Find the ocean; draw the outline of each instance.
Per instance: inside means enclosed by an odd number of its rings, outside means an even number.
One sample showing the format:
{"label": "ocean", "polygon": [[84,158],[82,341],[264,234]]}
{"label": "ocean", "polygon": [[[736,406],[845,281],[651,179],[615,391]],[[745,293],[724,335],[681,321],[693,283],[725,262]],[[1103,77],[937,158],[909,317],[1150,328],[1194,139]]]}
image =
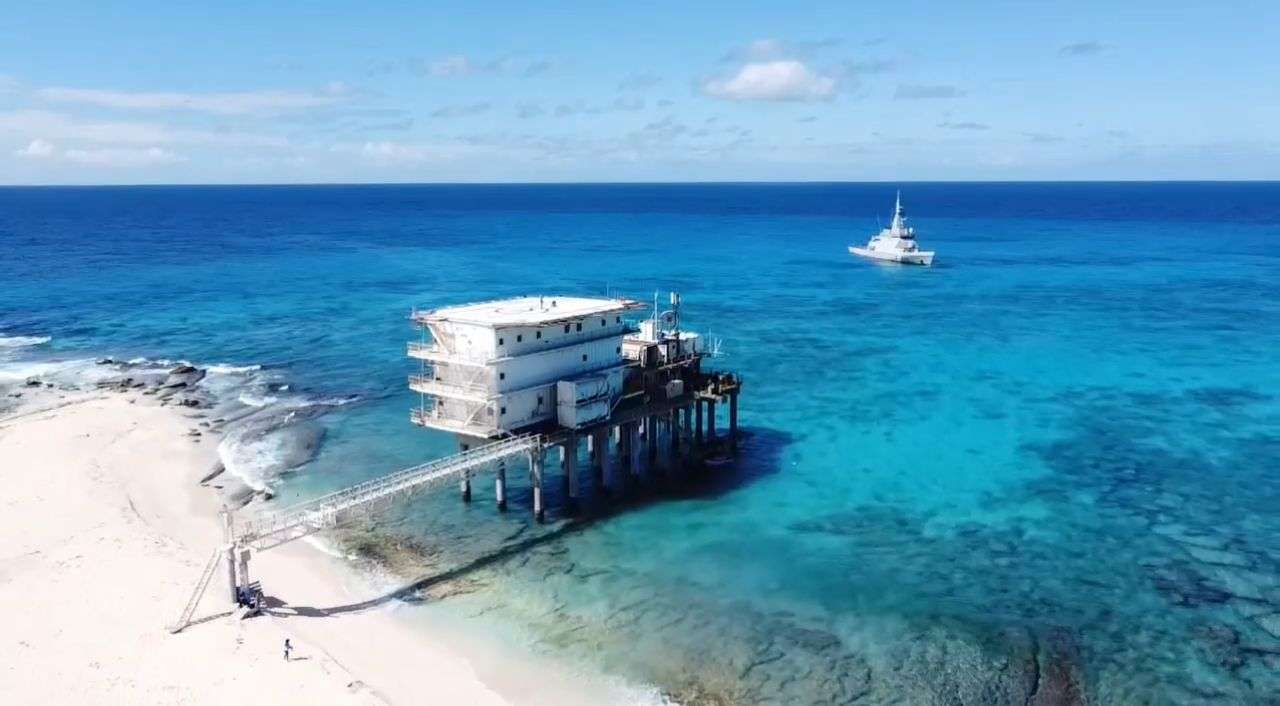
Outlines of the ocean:
{"label": "ocean", "polygon": [[[451,491],[420,497],[389,510],[340,545],[382,559],[385,583],[417,578],[418,596],[395,609],[434,616],[532,653],[684,703],[1024,703],[1018,693],[1081,688],[1092,704],[1271,703],[1280,680],[1280,183],[911,183],[907,184],[450,185],[0,188],[0,385],[19,385],[30,374],[84,385],[103,375],[102,356],[160,369],[179,360],[212,367],[204,385],[221,397],[277,419],[230,434],[219,449],[230,471],[286,503],[454,451],[454,439],[409,425],[409,311],[517,294],[682,293],[685,326],[722,340],[717,366],[742,373],[742,448],[736,463],[682,480],[652,481],[617,503],[592,502],[579,516],[566,516],[553,486],[548,524],[532,523],[524,480],[515,480],[509,513],[496,512],[486,482],[467,506]],[[866,241],[888,216],[898,187],[923,246],[939,252],[933,268],[886,267],[851,258],[845,246]]]}

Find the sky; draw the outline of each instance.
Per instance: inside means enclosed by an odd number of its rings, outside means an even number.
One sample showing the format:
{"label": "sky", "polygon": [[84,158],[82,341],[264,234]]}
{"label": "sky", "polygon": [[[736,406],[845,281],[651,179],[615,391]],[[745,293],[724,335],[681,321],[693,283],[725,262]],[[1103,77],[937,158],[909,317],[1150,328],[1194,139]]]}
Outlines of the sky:
{"label": "sky", "polygon": [[76,2],[14,3],[0,15],[0,184],[478,182],[1280,179],[1280,2],[916,2],[511,2]]}

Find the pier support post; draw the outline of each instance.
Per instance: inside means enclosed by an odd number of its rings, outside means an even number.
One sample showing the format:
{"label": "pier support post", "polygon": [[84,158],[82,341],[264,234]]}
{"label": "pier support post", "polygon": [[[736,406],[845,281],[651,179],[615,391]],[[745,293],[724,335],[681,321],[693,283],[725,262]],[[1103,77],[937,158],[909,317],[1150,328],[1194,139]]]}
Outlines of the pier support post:
{"label": "pier support post", "polygon": [[530,452],[530,468],[533,502],[533,509],[535,520],[540,523],[545,520],[543,501],[542,483],[544,456],[542,448],[536,448]]}
{"label": "pier support post", "polygon": [[639,433],[642,421],[638,420],[628,424],[630,466],[630,470],[633,477],[638,477],[642,474],[643,448]]}
{"label": "pier support post", "polygon": [[587,447],[590,467],[592,471],[594,481],[598,486],[602,481],[602,469],[601,456],[608,453],[608,441],[607,430],[596,430],[587,435]]}
{"label": "pier support post", "polygon": [[504,512],[507,508],[506,489],[506,465],[505,460],[498,460],[497,465],[495,483],[495,497],[497,509]]}
{"label": "pier support post", "polygon": [[615,429],[617,436],[618,460],[620,468],[625,472],[630,473],[632,464],[631,461],[631,441],[628,424],[624,422],[618,425]]}
{"label": "pier support post", "polygon": [[247,591],[252,583],[250,577],[249,571],[250,549],[246,547],[239,551],[239,571],[238,580],[241,586]]}
{"label": "pier support post", "polygon": [[596,433],[598,441],[595,447],[600,469],[600,484],[605,493],[611,494],[614,490],[615,482],[608,443],[610,432],[607,428]]}
{"label": "pier support post", "polygon": [[682,444],[679,431],[680,427],[679,422],[680,412],[679,407],[671,410],[668,417],[669,447],[668,468],[673,470],[679,465],[678,461],[680,457],[679,453]]}
{"label": "pier support post", "polygon": [[683,409],[683,422],[684,430],[683,434],[684,438],[683,441],[684,461],[686,465],[691,465],[693,458],[694,445],[692,429],[692,405],[686,405]]}
{"label": "pier support post", "polygon": [[646,430],[646,465],[650,472],[656,472],[658,469],[657,461],[659,446],[657,417],[654,415],[649,415],[645,417]]}
{"label": "pier support post", "polygon": [[577,469],[578,445],[578,438],[576,434],[570,434],[562,449],[562,457],[563,471],[566,475],[568,488],[568,502],[571,508],[575,507],[579,496],[579,483]]}
{"label": "pier support post", "polygon": [[[460,483],[460,489],[462,500],[468,504],[472,498],[471,485],[471,476],[470,471],[464,471]],[[459,443],[459,452],[469,451],[470,445],[460,440]]]}
{"label": "pier support post", "polygon": [[707,400],[707,439],[709,444],[714,448],[716,441],[716,404],[715,400]]}
{"label": "pier support post", "polygon": [[230,596],[231,600],[234,606],[239,603],[239,592],[238,588],[236,566],[235,543],[225,545],[225,560],[227,565],[228,573]]}
{"label": "pier support post", "polygon": [[738,394],[735,392],[729,394],[729,438],[730,448],[733,453],[737,452],[738,429]]}
{"label": "pier support post", "polygon": [[694,438],[695,445],[701,447],[704,438],[703,431],[704,426],[703,419],[703,400],[695,398],[694,405],[696,413],[695,435]]}
{"label": "pier support post", "polygon": [[239,594],[237,581],[234,534],[234,521],[230,512],[223,510],[222,515],[224,526],[224,536],[227,542],[224,548],[228,573],[230,597],[233,605],[239,602]]}

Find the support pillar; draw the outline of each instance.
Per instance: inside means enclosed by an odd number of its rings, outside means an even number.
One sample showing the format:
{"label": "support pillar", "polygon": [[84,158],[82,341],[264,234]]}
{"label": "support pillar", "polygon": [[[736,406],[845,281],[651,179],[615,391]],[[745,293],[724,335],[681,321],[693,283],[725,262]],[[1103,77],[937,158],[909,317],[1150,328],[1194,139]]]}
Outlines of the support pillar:
{"label": "support pillar", "polygon": [[608,441],[607,430],[596,430],[587,435],[587,445],[590,467],[592,471],[594,481],[598,486],[602,481],[602,469],[601,456],[607,454],[608,450]]}
{"label": "support pillar", "polygon": [[227,541],[224,550],[228,573],[230,597],[233,605],[239,602],[239,594],[237,582],[233,519],[230,512],[224,511],[222,515],[224,524],[224,535]]}
{"label": "support pillar", "polygon": [[686,465],[691,465],[693,460],[694,443],[692,429],[692,405],[686,405],[683,409],[683,422],[684,430],[683,434],[684,438],[683,442],[684,460]]}
{"label": "support pillar", "polygon": [[643,454],[643,445],[641,441],[639,432],[642,421],[638,420],[628,424],[630,466],[630,470],[633,477],[638,477],[642,474]]}
{"label": "support pillar", "polygon": [[567,477],[569,503],[571,507],[576,505],[580,494],[577,468],[578,446],[578,437],[571,433],[562,449],[562,458],[563,470]]}
{"label": "support pillar", "polygon": [[497,465],[495,483],[495,497],[498,511],[505,511],[507,508],[506,491],[506,465],[505,460],[498,460]]}
{"label": "support pillar", "polygon": [[[460,489],[462,500],[468,504],[472,498],[471,485],[471,476],[470,471],[464,471],[460,483]],[[460,452],[464,452],[470,449],[470,445],[459,440],[459,448]]]}
{"label": "support pillar", "polygon": [[237,580],[235,547],[234,543],[225,545],[225,559],[228,571],[229,587],[231,600],[234,606],[239,603],[239,593]]}
{"label": "support pillar", "polygon": [[544,456],[542,449],[538,448],[530,452],[530,468],[533,502],[533,509],[535,520],[540,523],[545,520],[543,501],[542,483]]}
{"label": "support pillar", "polygon": [[247,591],[252,583],[250,577],[249,571],[250,549],[246,547],[239,551],[239,574],[238,579],[241,586]]}
{"label": "support pillar", "polygon": [[738,425],[738,396],[736,392],[732,392],[729,396],[729,436],[730,448],[732,452],[736,453],[737,449]]}
{"label": "support pillar", "polygon": [[617,435],[618,457],[618,461],[621,468],[624,472],[632,473],[632,446],[628,424],[624,422],[616,427],[615,431]]}
{"label": "support pillar", "polygon": [[695,398],[694,405],[696,413],[695,435],[694,438],[695,445],[701,447],[704,436],[703,430],[704,426],[703,417],[703,400]]}
{"label": "support pillar", "polygon": [[708,443],[714,447],[716,440],[716,402],[713,400],[707,400],[707,437]]}
{"label": "support pillar", "polygon": [[679,419],[680,413],[678,408],[671,410],[668,417],[669,445],[668,468],[674,470],[678,465],[679,454],[681,445],[679,430]]}
{"label": "support pillar", "polygon": [[615,491],[615,483],[608,442],[610,431],[607,429],[598,432],[598,436],[599,442],[596,447],[600,470],[601,486],[607,494]]}
{"label": "support pillar", "polygon": [[659,447],[657,417],[654,415],[649,415],[645,417],[646,431],[646,465],[650,472],[654,472],[658,470],[657,460]]}

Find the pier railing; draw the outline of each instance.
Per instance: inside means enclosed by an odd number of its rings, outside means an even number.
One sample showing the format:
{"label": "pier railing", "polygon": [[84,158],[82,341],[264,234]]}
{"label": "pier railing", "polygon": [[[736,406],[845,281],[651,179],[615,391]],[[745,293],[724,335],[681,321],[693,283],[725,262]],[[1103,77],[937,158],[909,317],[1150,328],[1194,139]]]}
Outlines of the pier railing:
{"label": "pier railing", "polygon": [[528,434],[502,440],[409,468],[304,502],[244,523],[236,533],[238,543],[262,550],[326,529],[333,528],[383,503],[458,479],[497,461],[540,450],[543,440],[542,435]]}

